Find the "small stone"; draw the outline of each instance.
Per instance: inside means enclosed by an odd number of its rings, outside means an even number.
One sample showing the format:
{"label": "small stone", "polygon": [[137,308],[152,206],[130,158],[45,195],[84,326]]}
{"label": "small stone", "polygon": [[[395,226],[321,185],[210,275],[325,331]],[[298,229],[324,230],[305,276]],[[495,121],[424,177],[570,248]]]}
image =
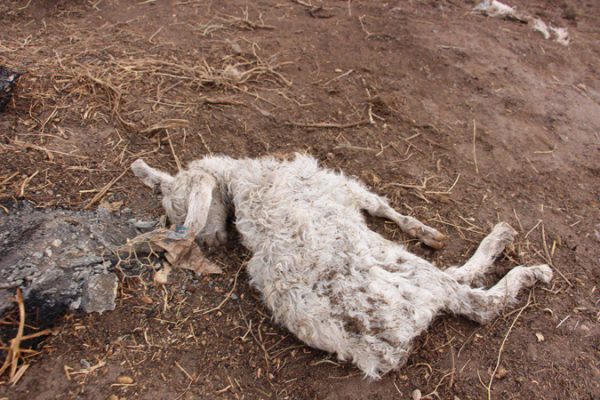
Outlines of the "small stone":
{"label": "small stone", "polygon": [[415,400],[420,400],[422,398],[422,394],[420,390],[419,389],[415,389],[412,393],[412,399]]}
{"label": "small stone", "polygon": [[48,257],[52,257],[53,252],[52,251],[50,248],[47,248],[45,251],[46,256]]}
{"label": "small stone", "polygon": [[38,259],[43,257],[43,254],[40,252],[35,252],[31,255],[35,258],[39,258]]}
{"label": "small stone", "polygon": [[91,366],[91,364],[85,359],[81,359],[80,361],[80,365],[85,369],[89,369]]}
{"label": "small stone", "polygon": [[171,268],[169,265],[165,265],[162,269],[156,272],[155,273],[153,278],[155,282],[160,284],[164,284],[168,283],[168,278],[170,271],[171,273]]}
{"label": "small stone", "polygon": [[122,375],[117,378],[117,382],[121,384],[133,384],[134,382],[133,378],[129,377],[131,376]]}
{"label": "small stone", "polygon": [[54,248],[59,248],[62,244],[62,240],[60,239],[56,239],[52,242],[52,246],[56,247]]}
{"label": "small stone", "polygon": [[148,296],[143,296],[140,299],[143,303],[148,304],[152,304],[153,302],[153,300]]}
{"label": "small stone", "polygon": [[531,343],[529,343],[526,347],[526,352],[529,359],[534,362],[538,360],[538,356],[537,347],[535,344]]}
{"label": "small stone", "polygon": [[591,329],[586,324],[582,324],[579,326],[579,330],[585,333],[589,333]]}
{"label": "small stone", "polygon": [[243,53],[243,51],[241,47],[238,43],[234,42],[230,42],[230,46],[232,50],[235,54],[239,55]]}
{"label": "small stone", "polygon": [[108,310],[112,311],[116,308],[115,299],[117,295],[118,279],[114,273],[106,273],[95,275],[89,278],[84,285],[82,299],[82,308],[87,313],[97,312],[101,313]]}
{"label": "small stone", "polygon": [[185,288],[186,291],[193,294],[196,291],[197,287],[195,285],[191,284],[187,284]]}
{"label": "small stone", "polygon": [[500,367],[497,371],[495,375],[495,378],[500,380],[506,377],[508,373],[508,372],[504,367]]}
{"label": "small stone", "polygon": [[538,332],[536,333],[535,334],[535,335],[537,339],[538,342],[543,342],[545,339],[542,333]]}
{"label": "small stone", "polygon": [[117,395],[113,394],[109,396],[107,400],[119,400],[119,397]]}

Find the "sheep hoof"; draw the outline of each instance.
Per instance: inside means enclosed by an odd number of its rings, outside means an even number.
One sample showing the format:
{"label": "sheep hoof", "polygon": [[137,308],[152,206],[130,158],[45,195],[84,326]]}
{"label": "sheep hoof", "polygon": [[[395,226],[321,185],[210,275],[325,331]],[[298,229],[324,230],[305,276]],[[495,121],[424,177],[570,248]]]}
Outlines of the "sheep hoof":
{"label": "sheep hoof", "polygon": [[545,264],[541,264],[543,265],[538,265],[530,267],[533,272],[536,279],[537,280],[542,282],[546,284],[550,283],[553,277],[553,272],[550,266],[549,266]]}
{"label": "sheep hoof", "polygon": [[225,244],[227,241],[227,231],[210,231],[212,232],[203,233],[199,235],[197,239],[200,244],[205,248],[212,249]]}
{"label": "sheep hoof", "polygon": [[445,235],[434,229],[430,227],[426,227],[419,230],[418,234],[416,235],[421,242],[426,245],[432,248],[436,249],[440,249],[444,247],[446,243],[447,239]]}

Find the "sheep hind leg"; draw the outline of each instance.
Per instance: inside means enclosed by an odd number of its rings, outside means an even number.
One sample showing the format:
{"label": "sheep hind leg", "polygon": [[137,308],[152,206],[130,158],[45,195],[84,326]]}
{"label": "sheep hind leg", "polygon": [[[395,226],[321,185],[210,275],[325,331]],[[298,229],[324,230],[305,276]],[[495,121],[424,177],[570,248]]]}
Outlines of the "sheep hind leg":
{"label": "sheep hind leg", "polygon": [[493,264],[497,257],[501,255],[507,245],[512,242],[513,238],[517,233],[509,224],[502,222],[497,224],[489,235],[485,237],[472,257],[463,266],[457,267],[452,267],[444,270],[460,283],[467,284],[474,284],[479,285],[485,274],[489,273]]}
{"label": "sheep hind leg", "polygon": [[551,268],[547,265],[539,265],[531,267],[519,266],[514,268],[510,271],[494,286],[488,290],[477,288],[472,288],[466,285],[460,285],[456,294],[455,302],[449,306],[450,310],[456,314],[463,315],[470,319],[483,324],[489,322],[501,312],[504,307],[515,303],[517,296],[521,290],[532,286],[538,281],[549,283],[553,275]]}
{"label": "sheep hind leg", "polygon": [[352,188],[353,195],[357,200],[361,209],[365,210],[370,214],[374,216],[389,219],[398,225],[402,231],[415,238],[430,247],[436,249],[440,249],[445,245],[446,237],[434,228],[430,227],[413,217],[400,214],[389,205],[386,199],[382,197],[370,192],[362,186],[357,185]]}

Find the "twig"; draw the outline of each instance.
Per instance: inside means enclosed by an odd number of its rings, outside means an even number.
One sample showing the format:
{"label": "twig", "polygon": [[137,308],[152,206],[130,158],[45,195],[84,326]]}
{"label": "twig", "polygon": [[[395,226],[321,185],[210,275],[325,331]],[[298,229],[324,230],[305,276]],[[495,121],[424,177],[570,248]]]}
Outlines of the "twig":
{"label": "twig", "polygon": [[491,388],[495,376],[499,367],[501,361],[501,357],[504,349],[505,344],[511,332],[517,321],[526,308],[530,306],[532,298],[532,292],[530,292],[527,302],[519,311],[513,321],[505,335],[498,352],[498,355],[495,367],[490,377],[489,383],[486,388],[487,390],[487,396],[488,400],[491,400]]}
{"label": "twig", "polygon": [[239,275],[242,269],[245,265],[245,263],[246,262],[242,263],[235,275],[233,284],[231,289],[226,296],[221,302],[220,304],[215,307],[201,312],[202,315],[204,315],[220,310],[225,303],[229,300],[236,289]]}
{"label": "twig", "polygon": [[334,128],[341,129],[360,126],[370,124],[370,122],[367,118],[366,120],[362,120],[354,122],[344,124],[329,122],[316,122],[312,123],[308,122],[306,123],[302,122],[290,121],[285,122],[286,125],[296,126],[300,127],[319,128]]}
{"label": "twig", "polygon": [[323,86],[326,86],[331,83],[348,75],[354,72],[354,70],[350,69],[350,70],[335,77],[324,83]]}
{"label": "twig", "polygon": [[116,177],[103,187],[87,204],[84,208],[84,210],[88,210],[89,209],[96,203],[103,198],[110,188],[128,172],[128,169],[125,169],[120,175]]}
{"label": "twig", "polygon": [[178,171],[182,171],[182,166],[178,157],[176,154],[171,138],[170,134],[169,134],[168,130],[166,131],[167,135],[167,139],[173,156],[178,169]]}
{"label": "twig", "polygon": [[573,285],[567,277],[563,274],[561,270],[556,267],[552,261],[548,247],[546,242],[546,238],[544,224],[543,222],[541,225],[542,242],[544,250],[546,261],[551,267],[559,273],[559,274],[571,288]]}
{"label": "twig", "polygon": [[167,119],[160,122],[142,130],[139,132],[142,134],[153,132],[159,130],[171,128],[185,127],[189,127],[189,121],[184,119]]}
{"label": "twig", "polygon": [[50,330],[45,330],[28,335],[24,335],[24,331],[26,318],[24,301],[21,289],[17,288],[15,299],[17,303],[19,315],[19,323],[16,336],[10,341],[10,348],[8,346],[6,358],[3,364],[0,368],[0,377],[6,370],[10,369],[9,376],[9,382],[14,386],[20,379],[28,368],[30,364],[23,364],[19,367],[19,361],[21,353],[31,352],[20,348],[21,343],[26,340],[49,334]]}
{"label": "twig", "polygon": [[177,366],[179,370],[183,372],[186,377],[191,381],[195,380],[194,379],[177,361],[175,361],[175,365]]}
{"label": "twig", "polygon": [[24,180],[21,185],[18,197],[21,198],[23,198],[25,194],[25,189],[28,184],[39,172],[39,170],[36,170],[32,175],[24,179]]}
{"label": "twig", "polygon": [[149,43],[154,44],[152,40],[161,32],[164,27],[165,26],[162,26],[150,36],[148,40]]}
{"label": "twig", "polygon": [[19,147],[22,147],[36,150],[45,152],[51,162],[53,159],[52,152],[60,155],[82,159],[87,159],[88,157],[68,153],[56,150],[48,149],[48,148],[25,142],[17,139],[12,142],[12,145]]}
{"label": "twig", "polygon": [[473,132],[472,143],[473,161],[474,159],[476,173],[479,174],[478,164],[477,160],[476,149],[476,122],[474,118],[473,120]]}
{"label": "twig", "polygon": [[[213,154],[210,148],[202,135],[198,130],[197,133],[201,140],[203,145],[209,154],[211,155]],[[208,124],[206,126],[209,132],[212,134],[211,130]]]}
{"label": "twig", "polygon": [[374,38],[392,39],[394,40],[397,39],[393,36],[388,34],[384,34],[372,33],[367,30],[365,26],[363,21],[366,17],[366,15],[363,15],[358,18],[361,26],[361,28],[366,35],[365,39]]}

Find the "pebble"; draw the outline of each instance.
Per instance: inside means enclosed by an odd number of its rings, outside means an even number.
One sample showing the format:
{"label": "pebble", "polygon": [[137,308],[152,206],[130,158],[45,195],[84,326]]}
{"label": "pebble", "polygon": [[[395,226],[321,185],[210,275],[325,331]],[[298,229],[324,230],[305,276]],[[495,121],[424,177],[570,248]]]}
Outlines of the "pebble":
{"label": "pebble", "polygon": [[133,384],[134,382],[133,378],[132,378],[128,376],[122,375],[117,378],[117,382],[121,384]]}
{"label": "pebble", "polygon": [[60,239],[56,239],[52,242],[52,246],[56,247],[57,248],[61,246],[62,244],[62,240]]}
{"label": "pebble", "polygon": [[587,334],[588,333],[589,333],[591,329],[585,324],[581,324],[579,327],[579,330]]}
{"label": "pebble", "polygon": [[500,380],[506,377],[508,373],[508,372],[505,367],[500,367],[497,371],[495,375],[495,378]]}
{"label": "pebble", "polygon": [[535,334],[535,335],[537,339],[538,342],[542,342],[546,339],[545,338],[542,333],[538,332],[536,333]]}
{"label": "pebble", "polygon": [[412,393],[412,399],[415,400],[421,400],[422,396],[422,394],[420,390],[419,389],[415,389]]}

